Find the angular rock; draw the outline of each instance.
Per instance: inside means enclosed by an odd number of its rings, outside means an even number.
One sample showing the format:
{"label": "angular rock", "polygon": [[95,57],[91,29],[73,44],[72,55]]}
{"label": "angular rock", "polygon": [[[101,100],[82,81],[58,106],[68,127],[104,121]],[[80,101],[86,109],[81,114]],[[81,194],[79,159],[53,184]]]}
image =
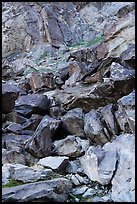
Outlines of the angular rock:
{"label": "angular rock", "polygon": [[36,129],[43,117],[40,115],[36,114],[32,114],[32,115],[30,119],[26,119],[28,120],[22,125],[22,129],[27,130],[35,131]]}
{"label": "angular rock", "polygon": [[119,127],[117,123],[117,121],[115,117],[114,112],[115,111],[114,106],[113,104],[109,104],[109,105],[99,108],[98,111],[100,112],[103,117],[103,118],[105,121],[107,128],[112,135],[117,135],[119,132]]}
{"label": "angular rock", "polygon": [[62,107],[58,106],[54,106],[50,108],[49,112],[51,116],[57,119],[61,119],[61,118],[66,112]]}
{"label": "angular rock", "polygon": [[57,119],[54,118],[48,115],[45,115],[40,122],[36,130],[39,129],[41,129],[45,127],[49,126],[50,130],[51,138],[53,138],[55,134],[61,123],[61,120]]}
{"label": "angular rock", "polygon": [[26,165],[26,160],[25,155],[23,155],[20,151],[16,150],[18,151],[14,150],[11,150],[7,151],[6,149],[2,149],[2,164],[7,163],[17,163]]}
{"label": "angular rock", "polygon": [[126,50],[124,50],[120,57],[123,61],[124,60],[125,67],[126,66],[132,68],[136,69],[135,68],[135,44],[129,44]]}
{"label": "angular rock", "polygon": [[66,168],[65,172],[68,173],[74,173],[74,174],[83,172],[83,169],[80,162],[79,158],[77,158],[77,159],[73,161],[69,161]]}
{"label": "angular rock", "polygon": [[[52,170],[50,169],[42,169],[36,170],[31,167],[26,166],[21,164],[10,164],[9,168],[10,176],[11,179],[16,180],[22,181],[26,183],[27,182],[35,182],[39,180],[46,180],[50,178],[52,174]],[[7,165],[9,164],[5,164],[3,167],[3,168]]]}
{"label": "angular rock", "polygon": [[112,81],[110,82],[96,83],[98,84],[88,85],[89,86],[82,84],[83,85],[78,85],[74,87],[68,87],[63,90],[55,90],[55,92],[53,96],[55,99],[55,101],[65,109],[68,110],[75,108],[81,108],[85,111],[89,111],[92,109],[96,109],[100,107],[100,106],[104,106],[110,103],[114,103],[115,102],[124,95],[128,94],[132,91],[135,86],[134,80],[132,79],[128,79],[130,80],[119,82],[117,83]]}
{"label": "angular rock", "polygon": [[129,69],[125,68],[118,63],[113,62],[111,65],[110,70],[110,79],[114,80],[115,81],[123,81],[131,79],[134,79],[135,77],[135,70],[131,69]]}
{"label": "angular rock", "polygon": [[123,96],[122,98],[118,100],[118,102],[119,110],[121,107],[121,111],[122,110],[125,117],[126,118],[130,128],[134,134],[135,132],[135,91],[132,92],[128,95],[127,96]]}
{"label": "angular rock", "polygon": [[110,139],[110,136],[108,131],[105,126],[104,121],[103,123],[102,117],[99,112],[93,109],[90,112],[85,115],[84,124],[84,130],[87,137],[90,138],[92,142],[97,144],[100,145],[107,143]]}
{"label": "angular rock", "polygon": [[50,168],[57,171],[58,172],[63,172],[65,170],[67,162],[68,162],[69,158],[70,157],[62,156],[50,156],[43,158],[38,161],[37,164],[42,165],[42,166]]}
{"label": "angular rock", "polygon": [[49,100],[47,97],[48,96],[44,96],[40,94],[29,94],[27,95],[18,97],[18,98],[15,103],[15,108],[16,112],[20,113],[21,115],[26,116],[33,114],[37,114],[41,113],[41,114],[47,110],[48,110],[50,105]]}
{"label": "angular rock", "polygon": [[25,143],[26,143],[28,139],[30,139],[31,136],[29,135],[18,135],[11,133],[4,133],[2,136],[2,140],[4,143],[7,150],[15,149],[13,150],[17,149],[20,150],[18,149],[23,149],[25,145]]}
{"label": "angular rock", "polygon": [[83,184],[87,184],[88,182],[86,178],[82,176],[81,176],[77,173],[75,174],[70,174],[70,179],[75,186],[78,186]]}
{"label": "angular rock", "polygon": [[6,113],[5,120],[7,121],[16,122],[14,123],[24,124],[22,123],[26,122],[27,119],[16,112],[15,111],[7,114]]}
{"label": "angular rock", "polygon": [[28,141],[25,146],[25,150],[29,153],[33,155],[34,157],[38,158],[42,158],[51,154],[51,149],[52,145],[51,134],[50,127],[48,126],[44,126],[46,127],[39,128],[39,126],[38,126],[33,135]]}
{"label": "angular rock", "polygon": [[[57,178],[55,179],[50,179],[52,180],[33,182],[35,183],[24,184],[22,185],[9,188],[4,188],[2,191],[2,201],[5,202],[36,202],[41,201],[46,202],[50,201],[59,202],[63,202],[67,201],[68,195],[70,192],[72,188],[72,184],[68,179],[62,178]],[[32,191],[33,188],[33,193]]]}
{"label": "angular rock", "polygon": [[106,151],[100,148],[102,147],[97,147],[91,146],[87,151],[84,156],[81,157],[80,161],[86,175],[93,181],[97,181],[103,185],[105,185],[109,184],[116,168],[117,156],[116,151],[110,151],[112,150]]}
{"label": "angular rock", "polygon": [[118,162],[117,164],[115,173],[113,178],[111,182],[112,184],[112,200],[115,202],[135,202],[135,135],[133,134],[126,134],[126,133],[118,136],[115,140],[104,145],[103,149],[106,151],[110,151],[109,150],[113,151],[117,151],[118,155]]}
{"label": "angular rock", "polygon": [[[14,107],[15,103],[15,100],[18,98],[19,94],[18,87],[13,86],[15,85],[7,84],[2,84],[2,113],[8,113],[12,111]],[[10,100],[10,104],[9,102]]]}
{"label": "angular rock", "polygon": [[[54,149],[53,150],[54,154],[62,156],[76,157],[80,156],[85,152],[89,145],[89,141],[87,140],[83,140],[78,137],[71,135],[73,136],[68,136],[64,139],[60,140],[56,140],[53,144],[54,145]],[[82,143],[83,141],[83,145]]]}
{"label": "angular rock", "polygon": [[7,125],[9,126],[5,129],[9,132],[11,132],[16,134],[20,134],[21,130],[22,132],[22,128],[21,124],[13,122],[12,121],[10,125]]}
{"label": "angular rock", "polygon": [[79,186],[75,188],[72,192],[73,195],[80,195],[84,193],[88,188],[88,187],[84,185],[82,186],[79,187]]}
{"label": "angular rock", "polygon": [[55,87],[55,85],[53,77],[54,75],[51,73],[45,73],[33,72],[30,77],[30,83],[29,81],[31,89],[33,92],[34,93],[45,88],[48,90],[49,89],[54,89]]}
{"label": "angular rock", "polygon": [[84,112],[82,108],[77,108],[70,110],[62,117],[61,118],[62,122],[62,126],[69,132],[71,133],[69,134],[75,134],[81,137],[84,137],[85,136],[84,129]]}

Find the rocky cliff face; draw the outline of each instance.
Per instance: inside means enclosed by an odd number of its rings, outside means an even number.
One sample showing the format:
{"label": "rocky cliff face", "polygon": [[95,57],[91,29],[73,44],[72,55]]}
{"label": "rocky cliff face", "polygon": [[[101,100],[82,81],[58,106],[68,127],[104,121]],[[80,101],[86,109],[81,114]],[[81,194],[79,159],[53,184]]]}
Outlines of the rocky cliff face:
{"label": "rocky cliff face", "polygon": [[3,186],[2,193],[3,202],[35,202],[43,201],[66,202],[135,202],[135,196],[135,2],[32,2],[2,2],[2,114],[2,182]]}

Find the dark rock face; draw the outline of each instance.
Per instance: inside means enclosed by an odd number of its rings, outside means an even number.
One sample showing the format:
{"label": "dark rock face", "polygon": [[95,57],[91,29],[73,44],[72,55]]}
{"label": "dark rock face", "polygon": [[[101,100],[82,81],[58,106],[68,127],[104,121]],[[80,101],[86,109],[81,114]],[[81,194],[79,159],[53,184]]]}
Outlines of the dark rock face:
{"label": "dark rock face", "polygon": [[69,132],[71,133],[69,134],[75,134],[81,137],[84,137],[85,133],[84,132],[84,113],[82,108],[77,108],[73,109],[69,111],[61,118],[62,122],[62,126]]}
{"label": "dark rock face", "polygon": [[88,137],[90,138],[92,142],[94,142],[99,145],[105,144],[106,143],[110,140],[110,136],[106,128],[103,123],[100,113],[95,110],[91,110],[90,112],[85,115],[84,124],[84,130],[87,136]]}
{"label": "dark rock face", "polygon": [[47,97],[48,96],[44,96],[40,94],[29,94],[31,95],[27,95],[21,96],[16,100],[15,107],[16,112],[20,113],[21,115],[25,116],[37,113],[42,113],[44,111],[48,110],[49,108],[50,103]]}
{"label": "dark rock face", "polygon": [[[13,86],[9,84],[2,84],[2,113],[8,113],[12,111],[14,107],[15,103],[15,101],[18,97],[19,94],[18,87]],[[10,104],[9,102],[10,100]]]}
{"label": "dark rock face", "polygon": [[38,127],[31,138],[30,139],[25,146],[26,151],[28,152],[37,158],[42,158],[51,154],[52,141],[51,138],[50,130],[49,126],[41,128]]}

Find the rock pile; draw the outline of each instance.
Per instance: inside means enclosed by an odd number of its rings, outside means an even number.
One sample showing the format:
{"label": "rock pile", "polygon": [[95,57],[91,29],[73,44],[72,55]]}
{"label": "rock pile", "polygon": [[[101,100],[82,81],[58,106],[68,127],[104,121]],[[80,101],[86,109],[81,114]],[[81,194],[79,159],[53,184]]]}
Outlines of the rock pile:
{"label": "rock pile", "polygon": [[[6,31],[9,22],[6,18],[6,12],[11,7],[11,11],[7,16],[11,24],[15,19],[23,22],[16,25],[20,29],[24,26],[24,34],[20,36],[20,40],[24,40],[24,45],[19,41],[14,44],[19,43],[24,46],[28,45],[28,54],[32,48],[33,51],[30,57],[23,55],[19,56],[13,52],[12,45],[7,51],[8,42],[4,39],[3,63],[2,82],[2,198],[2,202],[40,202],[44,201],[63,202],[134,202],[135,198],[135,83],[135,47],[134,36],[127,35],[134,27],[134,4],[129,2],[112,2],[112,4],[97,4],[88,3],[76,5],[71,2],[48,2],[47,4],[43,2],[21,2],[20,7],[18,2],[3,2],[3,14],[4,18],[3,23],[5,35],[6,36]],[[107,30],[109,26],[104,27],[104,42],[93,45],[72,47],[67,46],[68,39],[66,34],[69,30],[74,34],[82,24],[78,24],[78,20],[83,17],[83,22],[87,21],[85,13],[90,8],[95,13],[100,12],[100,21],[102,27],[106,17],[105,9],[110,7],[113,12],[109,20],[113,26],[111,30]],[[37,45],[43,43],[42,34],[41,16],[44,20],[44,26],[46,38],[50,55],[46,58],[42,57],[36,62],[35,54],[39,52]],[[35,49],[33,50],[31,45],[30,33],[33,33]],[[74,17],[69,14],[73,9],[78,14]],[[61,16],[67,21],[71,28],[65,27],[64,21]],[[18,10],[19,15],[11,16],[12,12],[16,7],[15,14]],[[83,26],[90,28],[95,24],[90,25],[88,21]],[[72,23],[71,18],[77,22],[74,30]],[[99,29],[96,25],[93,33]],[[14,185],[18,184],[16,187],[11,184],[14,180]],[[73,35],[75,41],[77,35]],[[57,34],[55,37],[54,27]],[[26,12],[22,15],[23,9]],[[36,17],[32,21],[32,16]],[[17,37],[15,32],[13,37]],[[8,57],[12,53],[11,58]]]}

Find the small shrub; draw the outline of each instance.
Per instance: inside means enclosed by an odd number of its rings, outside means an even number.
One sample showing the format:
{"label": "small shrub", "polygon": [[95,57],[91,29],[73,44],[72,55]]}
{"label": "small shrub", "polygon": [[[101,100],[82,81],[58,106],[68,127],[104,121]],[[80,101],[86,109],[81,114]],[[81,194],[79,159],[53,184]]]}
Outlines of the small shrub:
{"label": "small shrub", "polygon": [[4,185],[2,185],[2,188],[7,188],[11,187],[25,184],[26,183],[22,181],[18,181],[16,180],[10,179],[8,183]]}

